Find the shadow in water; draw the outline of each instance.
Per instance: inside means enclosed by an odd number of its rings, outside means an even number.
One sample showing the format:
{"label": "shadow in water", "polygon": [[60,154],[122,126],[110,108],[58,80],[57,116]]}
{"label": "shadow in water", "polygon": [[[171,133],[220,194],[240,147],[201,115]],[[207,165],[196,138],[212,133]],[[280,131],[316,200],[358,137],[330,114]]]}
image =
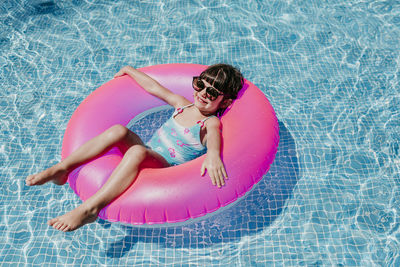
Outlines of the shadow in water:
{"label": "shadow in water", "polygon": [[59,9],[55,2],[50,0],[51,1],[36,1],[33,3],[31,3],[35,10],[37,14],[49,14],[53,13]]}
{"label": "shadow in water", "polygon": [[[137,242],[155,243],[162,246],[169,247],[201,248],[210,246],[216,243],[237,241],[244,236],[253,235],[263,230],[271,224],[282,211],[286,201],[290,196],[294,187],[297,182],[299,168],[297,159],[294,139],[283,123],[279,122],[280,143],[275,160],[268,173],[265,174],[263,178],[252,190],[239,200],[233,204],[216,212],[207,217],[199,218],[194,220],[190,223],[178,226],[162,227],[138,227],[123,225],[120,226],[126,233],[124,238],[116,242],[110,244],[106,252],[109,257],[121,257],[133,247]],[[110,227],[110,223],[101,220],[99,221],[105,228]],[[140,131],[140,125],[134,129]]]}

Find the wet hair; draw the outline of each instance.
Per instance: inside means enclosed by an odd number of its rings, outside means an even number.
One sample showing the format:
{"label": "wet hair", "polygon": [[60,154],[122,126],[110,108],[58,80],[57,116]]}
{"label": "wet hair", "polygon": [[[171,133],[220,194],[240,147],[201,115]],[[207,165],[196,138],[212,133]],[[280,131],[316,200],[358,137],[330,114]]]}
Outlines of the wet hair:
{"label": "wet hair", "polygon": [[[211,65],[205,70],[200,74],[200,78],[206,80],[210,84],[214,86],[217,90],[221,91],[224,95],[224,99],[231,99],[233,100],[237,98],[238,92],[242,89],[244,82],[243,76],[239,70],[233,66],[226,64],[221,63],[219,64]],[[216,111],[218,116],[222,115],[225,109],[220,109]]]}

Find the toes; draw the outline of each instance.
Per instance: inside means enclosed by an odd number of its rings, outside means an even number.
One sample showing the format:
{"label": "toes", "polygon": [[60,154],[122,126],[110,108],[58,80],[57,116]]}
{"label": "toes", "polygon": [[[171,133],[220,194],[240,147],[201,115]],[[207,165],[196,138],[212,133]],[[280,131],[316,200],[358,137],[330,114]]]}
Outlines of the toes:
{"label": "toes", "polygon": [[53,226],[57,221],[57,218],[54,218],[50,220],[49,219],[48,224],[49,226]]}
{"label": "toes", "polygon": [[61,230],[65,228],[69,226],[67,224],[63,222],[59,222],[59,224],[58,224],[56,229],[60,231],[63,231]]}
{"label": "toes", "polygon": [[60,220],[58,216],[57,218],[51,219],[52,220],[48,221],[48,225],[53,227],[55,229],[60,231],[67,232],[72,230],[72,227],[67,223]]}
{"label": "toes", "polygon": [[35,175],[31,175],[26,178],[26,184],[30,186],[39,184],[38,180],[39,180],[36,174]]}
{"label": "toes", "polygon": [[26,183],[27,185],[31,185],[32,183],[32,181],[34,177],[34,175],[29,175],[26,179]]}
{"label": "toes", "polygon": [[49,221],[48,220],[48,225],[53,227],[55,229],[59,230],[60,227],[64,225],[65,224],[61,221],[60,221],[59,217],[55,218],[54,218]]}
{"label": "toes", "polygon": [[58,230],[65,232],[67,232],[69,227],[69,225],[67,224],[65,224],[61,226]]}
{"label": "toes", "polygon": [[57,230],[59,230],[62,225],[62,223],[58,221],[57,222],[53,224],[53,228]]}

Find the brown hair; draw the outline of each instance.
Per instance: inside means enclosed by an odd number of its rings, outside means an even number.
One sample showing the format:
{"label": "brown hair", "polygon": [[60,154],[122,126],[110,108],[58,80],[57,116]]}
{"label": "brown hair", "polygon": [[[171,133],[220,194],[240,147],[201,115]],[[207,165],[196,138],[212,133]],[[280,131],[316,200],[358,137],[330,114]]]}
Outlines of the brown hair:
{"label": "brown hair", "polygon": [[[231,99],[233,100],[237,98],[238,92],[242,89],[244,82],[244,78],[239,69],[227,64],[220,63],[220,64],[211,65],[205,70],[200,74],[200,78],[205,80],[216,88],[224,94],[224,99]],[[222,115],[225,109],[220,109],[216,112],[218,116]]]}

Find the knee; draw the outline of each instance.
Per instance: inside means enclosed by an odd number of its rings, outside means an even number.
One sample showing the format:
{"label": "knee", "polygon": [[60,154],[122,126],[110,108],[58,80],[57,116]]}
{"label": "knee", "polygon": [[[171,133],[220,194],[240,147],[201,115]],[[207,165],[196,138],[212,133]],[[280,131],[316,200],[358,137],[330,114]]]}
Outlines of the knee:
{"label": "knee", "polygon": [[128,129],[124,126],[120,124],[115,124],[117,125],[114,125],[107,130],[107,133],[108,137],[116,141],[121,140],[127,136],[129,132],[129,129]]}
{"label": "knee", "polygon": [[147,150],[144,146],[140,145],[135,145],[131,147],[125,152],[124,157],[126,157],[132,160],[136,161],[141,162],[145,160],[147,156]]}

